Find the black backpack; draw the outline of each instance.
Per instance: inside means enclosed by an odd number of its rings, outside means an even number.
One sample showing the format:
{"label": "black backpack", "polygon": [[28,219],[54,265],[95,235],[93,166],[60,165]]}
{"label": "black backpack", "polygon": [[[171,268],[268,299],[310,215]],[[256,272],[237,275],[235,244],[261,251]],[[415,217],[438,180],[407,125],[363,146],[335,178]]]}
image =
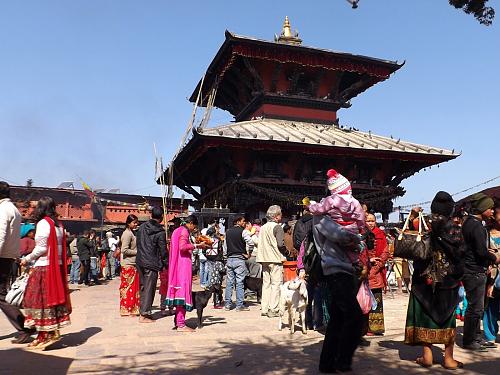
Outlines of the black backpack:
{"label": "black backpack", "polygon": [[321,259],[320,254],[317,248],[311,232],[304,240],[304,250],[305,248],[303,259],[304,271],[305,269],[307,279],[309,283],[316,284],[320,282],[324,279],[323,271],[321,265]]}

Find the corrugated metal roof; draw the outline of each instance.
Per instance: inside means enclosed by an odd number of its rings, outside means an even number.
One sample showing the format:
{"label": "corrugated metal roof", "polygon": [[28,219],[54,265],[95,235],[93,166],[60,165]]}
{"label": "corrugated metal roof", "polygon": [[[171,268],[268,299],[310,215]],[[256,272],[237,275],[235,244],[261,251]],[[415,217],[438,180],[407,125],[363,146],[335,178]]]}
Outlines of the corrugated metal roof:
{"label": "corrugated metal roof", "polygon": [[413,143],[390,137],[386,137],[367,132],[323,124],[275,119],[258,119],[249,121],[244,121],[212,128],[206,128],[197,131],[203,136],[231,138],[251,139],[269,141],[299,143],[311,145],[332,146],[343,148],[386,151],[408,153],[413,153],[429,155],[458,156],[454,151],[430,146]]}

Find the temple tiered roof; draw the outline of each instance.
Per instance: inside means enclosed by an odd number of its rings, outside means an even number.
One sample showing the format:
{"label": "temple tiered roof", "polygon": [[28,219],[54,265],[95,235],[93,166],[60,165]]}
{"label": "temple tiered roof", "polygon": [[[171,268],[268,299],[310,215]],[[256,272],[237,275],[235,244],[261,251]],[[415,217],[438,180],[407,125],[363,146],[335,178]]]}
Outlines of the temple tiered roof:
{"label": "temple tiered roof", "polygon": [[274,119],[256,119],[249,121],[243,121],[211,128],[205,128],[198,133],[203,136],[238,139],[246,139],[258,141],[265,141],[284,142],[311,145],[364,150],[413,154],[435,155],[440,157],[443,161],[459,156],[454,151],[436,147],[419,144],[374,134],[370,132],[364,132],[350,128],[344,128],[334,125],[316,124],[308,122],[303,122]]}

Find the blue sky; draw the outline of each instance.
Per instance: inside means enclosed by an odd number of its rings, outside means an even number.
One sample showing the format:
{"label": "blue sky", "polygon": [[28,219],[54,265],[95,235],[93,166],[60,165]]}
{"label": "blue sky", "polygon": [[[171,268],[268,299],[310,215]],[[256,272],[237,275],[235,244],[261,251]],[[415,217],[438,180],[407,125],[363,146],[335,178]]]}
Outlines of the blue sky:
{"label": "blue sky", "polygon": [[[500,87],[499,17],[490,28],[481,26],[475,19],[449,6],[446,0],[401,1],[395,0],[361,1],[358,10],[352,10],[345,0],[272,2],[256,0],[251,2],[221,1],[134,1],[120,0],[24,1],[2,2],[0,13],[0,178],[19,185],[31,177],[37,186],[57,186],[61,181],[83,179],[94,188],[119,188],[126,193],[160,195],[160,188],[154,184],[154,142],[166,162],[175,153],[193,108],[187,99],[223,41],[225,29],[244,35],[271,40],[280,30],[286,14],[306,45],[406,62],[405,66],[388,80],[374,87],[352,100],[352,107],[338,112],[342,124],[379,134],[463,152],[459,158],[405,180],[406,196],[396,201],[397,206],[430,200],[437,190],[457,192],[500,175],[497,152]],[[212,117],[211,125],[225,123],[230,117],[217,111]],[[480,188],[499,185],[499,179]]]}

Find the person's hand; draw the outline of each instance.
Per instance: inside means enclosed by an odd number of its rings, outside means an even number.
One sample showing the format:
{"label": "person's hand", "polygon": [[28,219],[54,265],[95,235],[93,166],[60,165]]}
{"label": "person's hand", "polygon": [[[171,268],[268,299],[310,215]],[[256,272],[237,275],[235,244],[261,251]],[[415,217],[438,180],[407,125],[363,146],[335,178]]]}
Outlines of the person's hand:
{"label": "person's hand", "polygon": [[298,278],[304,280],[306,276],[306,273],[304,269],[300,269],[298,277],[300,277]]}
{"label": "person's hand", "polygon": [[486,293],[486,297],[493,298],[493,293],[494,285],[489,285],[488,287],[487,285]]}
{"label": "person's hand", "polygon": [[360,281],[364,280],[368,278],[368,268],[365,266],[363,266],[360,273],[359,279]]}
{"label": "person's hand", "polygon": [[28,263],[26,259],[27,258],[22,258],[20,261],[20,265],[22,266],[26,266]]}
{"label": "person's hand", "polygon": [[496,259],[495,263],[496,265],[500,264],[500,254],[494,254],[496,255]]}
{"label": "person's hand", "polygon": [[211,247],[210,245],[204,242],[200,242],[202,243],[198,243],[197,246],[198,249],[207,249]]}

